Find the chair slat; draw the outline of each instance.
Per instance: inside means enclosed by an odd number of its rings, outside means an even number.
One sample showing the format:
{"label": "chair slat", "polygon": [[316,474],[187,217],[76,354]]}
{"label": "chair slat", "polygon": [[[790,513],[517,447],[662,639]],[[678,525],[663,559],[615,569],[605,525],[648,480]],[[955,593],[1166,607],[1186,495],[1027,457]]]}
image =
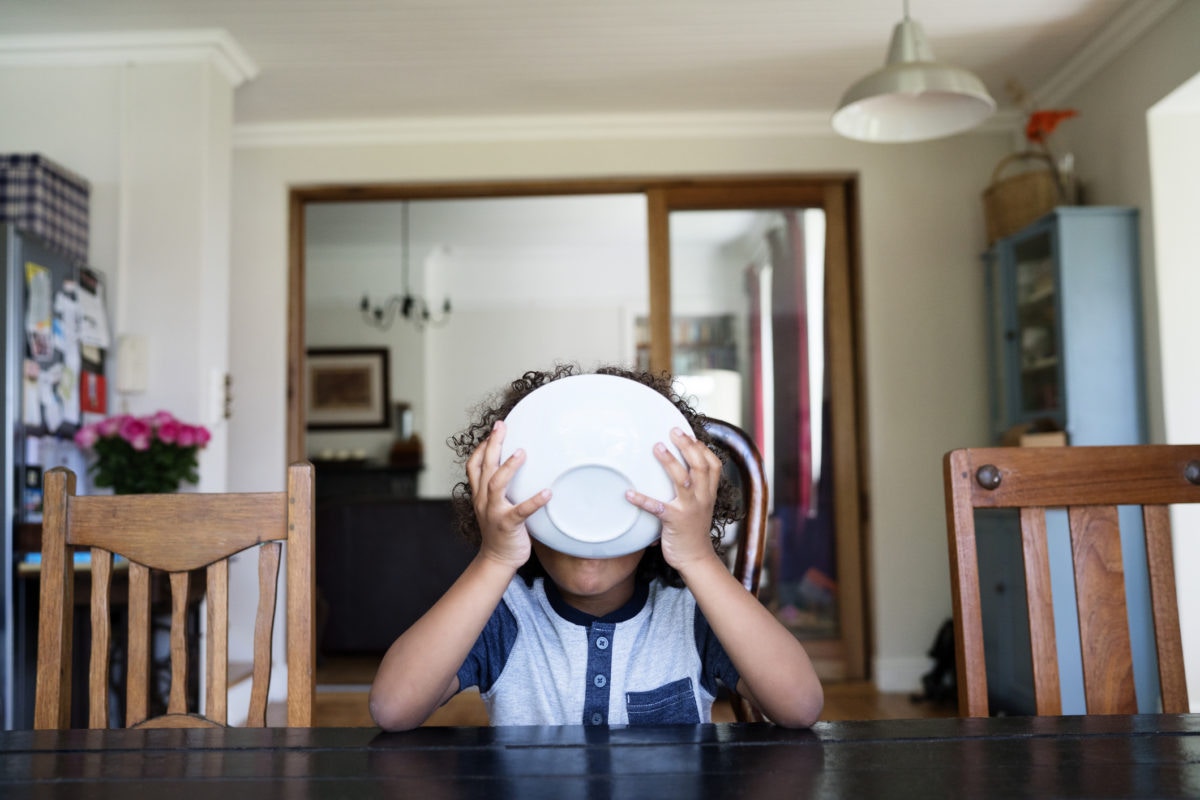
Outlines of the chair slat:
{"label": "chair slat", "polygon": [[172,600],[172,610],[170,626],[170,646],[171,680],[168,705],[168,714],[187,714],[187,663],[188,659],[187,644],[187,624],[186,619],[189,579],[189,572],[170,573],[170,580]]}
{"label": "chair slat", "polygon": [[1057,649],[1045,516],[1045,510],[1040,508],[1025,508],[1019,513],[1025,575],[1036,708],[1039,715],[1061,715],[1061,690],[1057,656]]}
{"label": "chair slat", "polygon": [[223,560],[208,566],[206,579],[208,632],[206,653],[207,675],[205,715],[215,722],[224,725],[227,721],[228,677],[228,589],[229,561]]}
{"label": "chair slat", "polygon": [[[1050,471],[1040,468],[1046,448],[1018,447],[969,450],[975,470],[987,463],[994,463],[1000,468],[1001,482],[995,489],[987,489],[972,481],[973,501],[977,507],[1020,507],[1024,506],[1063,507],[1079,505],[1137,505],[1179,502],[1180,492],[1200,492],[1200,487],[1189,486],[1184,476],[1187,462],[1196,457],[1195,448],[1165,445],[1144,445],[1133,447],[1055,447],[1055,469]],[[1034,475],[1036,479],[1026,479],[1025,475]]]}
{"label": "chair slat", "polygon": [[131,562],[129,566],[129,595],[126,678],[126,727],[132,727],[148,718],[149,711],[150,659],[150,600],[149,569],[143,565]]}
{"label": "chair slat", "polygon": [[955,599],[954,627],[960,713],[973,717],[988,716],[987,678],[982,631],[982,611],[977,558],[974,512],[971,501],[969,452],[960,450],[949,453],[944,458],[945,495],[952,592]]}
{"label": "chair slat", "polygon": [[277,542],[269,542],[259,547],[259,601],[254,634],[254,661],[250,704],[246,726],[255,727],[264,727],[266,723],[266,711],[271,669],[270,657],[276,600],[276,586],[278,579],[281,545]]}
{"label": "chair slat", "polygon": [[44,475],[43,532],[43,554],[41,563],[39,624],[35,708],[35,729],[64,729],[70,726],[71,685],[69,672],[72,659],[74,590],[74,566],[72,553],[66,544],[68,500],[75,495],[75,475],[68,471],[56,471],[52,469]]}
{"label": "chair slat", "polygon": [[89,673],[89,728],[102,729],[108,727],[108,700],[110,645],[111,637],[110,592],[113,558],[112,553],[93,547],[90,552],[91,564],[91,647]]}
{"label": "chair slat", "polygon": [[1163,712],[1168,713],[1189,713],[1189,705],[1177,602],[1169,509],[1161,505],[1150,505],[1143,508],[1143,519],[1156,641]]}
{"label": "chair slat", "polygon": [[[79,546],[96,546],[127,556],[133,561],[167,572],[186,571],[202,567],[266,540],[286,539],[286,496],[282,493],[251,493],[232,495],[182,493],[178,494],[94,496],[77,497],[73,500],[69,543]],[[172,519],[171,547],[162,547],[162,519]]]}
{"label": "chair slat", "polygon": [[1136,691],[1133,678],[1132,651],[1129,631],[1117,507],[1092,505],[1068,508],[1068,514],[1075,573],[1076,591],[1079,607],[1087,610],[1079,615],[1085,697],[1089,713],[1137,714]]}
{"label": "chair slat", "polygon": [[[287,592],[287,650],[293,655],[288,664],[288,699],[287,725],[307,727],[312,726],[315,700],[315,661],[316,645],[315,622],[316,612],[314,592]],[[293,465],[288,472],[288,533],[286,581],[288,586],[311,586],[315,584],[315,545],[311,537],[295,536],[293,532],[313,530],[314,498],[314,487],[306,465]]]}

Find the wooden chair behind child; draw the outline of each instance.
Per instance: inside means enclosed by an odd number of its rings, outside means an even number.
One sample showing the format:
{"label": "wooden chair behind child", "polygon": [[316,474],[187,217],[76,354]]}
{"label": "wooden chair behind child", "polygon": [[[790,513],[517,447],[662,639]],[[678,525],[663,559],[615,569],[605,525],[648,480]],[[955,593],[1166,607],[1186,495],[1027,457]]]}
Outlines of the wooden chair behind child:
{"label": "wooden chair behind child", "polygon": [[[252,684],[247,726],[265,726],[271,667],[271,646],[281,548],[286,542],[287,654],[287,725],[307,727],[313,724],[315,640],[314,631],[313,466],[304,462],[289,466],[286,491],[236,494],[188,493],[143,495],[75,496],[75,474],[61,467],[47,471],[45,480],[35,719],[35,729],[70,728],[74,597],[74,551],[80,547],[91,550],[91,644],[88,701],[89,728],[108,728],[111,582],[115,553],[128,559],[128,632],[125,664],[126,702],[124,720],[127,727],[213,727],[227,724],[229,675],[229,559],[239,552],[258,551],[259,597],[254,629]],[[167,572],[170,590],[170,692],[165,715],[150,718],[151,570]],[[190,572],[204,567],[207,619],[204,716],[187,707],[188,663],[186,620]]]}
{"label": "wooden chair behind child", "polygon": [[[740,525],[733,574],[749,592],[758,596],[767,531],[768,486],[762,457],[752,438],[740,428],[725,421],[710,418],[705,421],[706,430],[722,448],[737,470],[741,482],[742,501],[746,514]],[[763,721],[764,717],[746,699],[734,696],[733,708],[735,716],[739,722]]]}

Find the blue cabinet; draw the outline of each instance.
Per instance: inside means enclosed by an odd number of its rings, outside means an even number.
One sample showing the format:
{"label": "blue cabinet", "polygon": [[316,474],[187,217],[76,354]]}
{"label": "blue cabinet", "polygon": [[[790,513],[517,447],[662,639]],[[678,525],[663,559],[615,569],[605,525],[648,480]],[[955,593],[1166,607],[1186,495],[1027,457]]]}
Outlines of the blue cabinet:
{"label": "blue cabinet", "polygon": [[1046,422],[1067,431],[1069,444],[1082,445],[1139,443],[1145,440],[1145,421],[1137,210],[1123,207],[1061,207],[1018,233],[1000,240],[984,255],[989,296],[992,432],[998,440],[1013,424]]}
{"label": "blue cabinet", "polygon": [[[1019,232],[998,241],[984,256],[988,293],[991,425],[996,444],[1012,426],[1025,423],[1065,430],[1070,445],[1137,444],[1146,440],[1137,210],[1123,207],[1061,207]],[[976,517],[990,704],[995,712],[1033,713],[1032,678],[1018,517],[1010,511],[978,511]],[[1069,535],[1065,511],[1055,509],[1046,516],[1064,714],[1084,713],[1081,663]],[[1154,711],[1158,692],[1144,542],[1140,519],[1132,509],[1121,509],[1121,533],[1137,691],[1141,711]]]}

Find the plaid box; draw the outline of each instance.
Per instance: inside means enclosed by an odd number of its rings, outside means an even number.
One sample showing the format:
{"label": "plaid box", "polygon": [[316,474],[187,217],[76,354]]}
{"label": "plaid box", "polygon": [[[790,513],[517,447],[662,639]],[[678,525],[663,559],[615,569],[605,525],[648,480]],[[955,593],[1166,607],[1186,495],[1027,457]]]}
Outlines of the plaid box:
{"label": "plaid box", "polygon": [[35,234],[79,263],[86,263],[88,258],[90,185],[87,180],[38,154],[0,154],[0,221],[10,223],[19,229]]}

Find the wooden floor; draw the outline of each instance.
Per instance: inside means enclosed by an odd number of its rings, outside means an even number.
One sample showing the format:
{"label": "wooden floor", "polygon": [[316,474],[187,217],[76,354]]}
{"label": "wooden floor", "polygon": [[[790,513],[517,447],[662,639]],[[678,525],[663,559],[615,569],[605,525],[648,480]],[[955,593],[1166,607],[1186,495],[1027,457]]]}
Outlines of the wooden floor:
{"label": "wooden floor", "polygon": [[[353,658],[339,657],[326,659],[318,666],[315,716],[316,726],[343,727],[368,727],[374,725],[367,708],[367,695],[379,658]],[[914,701],[905,693],[879,693],[870,682],[863,681],[825,682],[825,704],[821,719],[828,720],[902,719],[957,716],[956,705]],[[488,725],[488,718],[477,692],[468,691],[460,694],[436,712],[426,725],[467,726]],[[715,722],[732,722],[733,716],[728,704],[720,703],[714,707],[713,716]]]}

